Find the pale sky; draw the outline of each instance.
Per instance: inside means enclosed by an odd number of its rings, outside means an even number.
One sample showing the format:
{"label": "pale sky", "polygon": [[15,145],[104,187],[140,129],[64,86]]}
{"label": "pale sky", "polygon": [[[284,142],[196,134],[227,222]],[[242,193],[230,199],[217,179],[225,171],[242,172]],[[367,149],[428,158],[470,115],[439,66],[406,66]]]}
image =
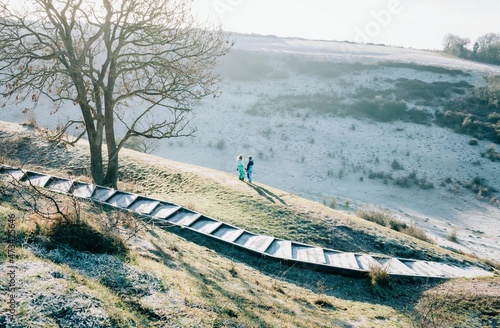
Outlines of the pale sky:
{"label": "pale sky", "polygon": [[326,0],[194,0],[194,5],[199,16],[219,24],[227,31],[312,39],[381,43],[389,45],[427,49],[442,49],[442,39],[448,32],[469,38],[473,42],[480,36],[491,32],[500,34],[500,0]]}

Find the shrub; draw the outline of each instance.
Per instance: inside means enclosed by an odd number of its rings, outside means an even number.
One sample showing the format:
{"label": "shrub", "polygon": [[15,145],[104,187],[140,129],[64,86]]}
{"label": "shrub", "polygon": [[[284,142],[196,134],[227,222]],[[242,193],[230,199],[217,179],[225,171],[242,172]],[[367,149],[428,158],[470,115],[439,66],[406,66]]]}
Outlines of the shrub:
{"label": "shrub", "polygon": [[391,168],[394,170],[404,170],[404,168],[401,163],[399,163],[395,158],[391,164]]}
{"label": "shrub", "polygon": [[356,112],[380,122],[389,122],[405,118],[407,106],[405,102],[400,101],[388,100],[377,97],[371,100],[364,99],[356,102],[351,105],[350,108],[352,111]]}
{"label": "shrub", "polygon": [[388,270],[387,266],[378,264],[375,264],[370,267],[368,274],[372,286],[385,286],[389,284],[389,277]]}
{"label": "shrub", "polygon": [[329,207],[333,209],[335,209],[337,205],[337,199],[334,197],[333,196],[330,200],[330,202]]}
{"label": "shrub", "polygon": [[387,222],[392,219],[388,214],[382,212],[376,211],[357,211],[357,216],[368,221],[370,221],[378,224],[382,226],[386,226]]}
{"label": "shrub", "polygon": [[429,189],[433,189],[434,188],[434,184],[431,182],[427,180],[427,178],[423,177],[425,178],[422,178],[418,179],[418,183],[417,184],[420,188],[425,190]]}
{"label": "shrub", "polygon": [[496,151],[495,146],[494,144],[490,144],[490,145],[487,151],[486,152],[486,157],[490,159],[490,160],[495,162],[496,161],[500,161],[500,153]]}
{"label": "shrub", "polygon": [[413,237],[429,243],[432,243],[432,241],[428,236],[424,229],[418,227],[414,224],[412,224],[402,231],[404,233]]}
{"label": "shrub", "polygon": [[371,179],[375,179],[375,178],[387,180],[392,180],[393,178],[392,173],[380,172],[375,172],[371,170],[368,173],[368,178]]}
{"label": "shrub", "polygon": [[394,218],[388,214],[383,212],[369,211],[357,211],[357,216],[361,218],[392,229],[393,230],[409,235],[413,237],[427,242],[432,243],[432,242],[424,230],[420,228],[415,226],[415,224],[408,225],[401,221]]}
{"label": "shrub", "polygon": [[497,189],[490,186],[488,186],[487,182],[484,178],[477,176],[470,181],[465,184],[465,187],[473,192],[480,198],[493,196],[493,193],[495,193],[499,191]]}
{"label": "shrub", "polygon": [[406,112],[407,119],[405,120],[407,121],[419,124],[424,124],[428,125],[431,121],[432,115],[426,111],[422,109],[421,109],[413,108],[415,109],[411,109]]}
{"label": "shrub", "polygon": [[397,177],[394,182],[394,184],[403,188],[407,188],[411,187],[412,183],[412,180],[407,176],[405,177]]}
{"label": "shrub", "polygon": [[407,224],[398,220],[392,219],[392,217],[389,221],[389,225],[392,230],[399,231],[403,231],[408,228]]}
{"label": "shrub", "polygon": [[477,138],[473,138],[469,141],[469,145],[478,145],[478,140]]}
{"label": "shrub", "polygon": [[453,242],[456,243],[458,242],[457,231],[455,227],[453,227],[451,232],[448,238],[448,240]]}
{"label": "shrub", "polygon": [[465,93],[465,95],[455,100],[450,101],[446,106],[446,112],[435,112],[435,122],[439,125],[448,127],[459,133],[467,134],[479,139],[488,139],[495,143],[500,143],[500,129],[498,123],[500,119],[500,105],[493,94],[489,89],[496,87],[496,81],[490,80],[487,86],[477,88]]}

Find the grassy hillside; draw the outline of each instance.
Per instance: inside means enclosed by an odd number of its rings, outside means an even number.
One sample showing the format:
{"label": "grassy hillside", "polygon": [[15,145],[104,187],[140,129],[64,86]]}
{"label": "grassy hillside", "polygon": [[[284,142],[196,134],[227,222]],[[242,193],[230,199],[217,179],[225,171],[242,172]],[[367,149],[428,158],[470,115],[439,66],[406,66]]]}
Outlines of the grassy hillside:
{"label": "grassy hillside", "polygon": [[[453,281],[391,280],[374,284],[368,279],[357,279],[314,272],[267,261],[207,239],[189,231],[174,227],[163,230],[135,219],[128,214],[86,203],[77,205],[63,196],[56,196],[66,218],[55,215],[43,218],[29,210],[28,203],[18,193],[21,187],[1,180],[0,220],[3,226],[1,275],[5,278],[9,271],[9,218],[15,218],[16,241],[16,284],[18,288],[14,327],[25,327],[28,322],[34,327],[376,327],[422,327],[430,325],[430,320],[440,320],[441,326],[472,327],[489,326],[500,320],[498,278]],[[328,207],[261,184],[251,185],[238,181],[233,175],[124,150],[120,175],[120,189],[174,202],[229,223],[260,233],[345,251],[367,252],[441,261],[479,263],[476,259],[441,249],[433,245]],[[46,143],[29,130],[21,130],[11,125],[3,125],[0,134],[1,162],[89,182],[86,170],[88,159],[84,145],[66,150]],[[8,321],[8,302],[2,302],[0,325]],[[86,239],[103,246],[99,251],[90,244],[88,249],[80,248]],[[9,290],[9,280],[2,279],[2,290]]]}

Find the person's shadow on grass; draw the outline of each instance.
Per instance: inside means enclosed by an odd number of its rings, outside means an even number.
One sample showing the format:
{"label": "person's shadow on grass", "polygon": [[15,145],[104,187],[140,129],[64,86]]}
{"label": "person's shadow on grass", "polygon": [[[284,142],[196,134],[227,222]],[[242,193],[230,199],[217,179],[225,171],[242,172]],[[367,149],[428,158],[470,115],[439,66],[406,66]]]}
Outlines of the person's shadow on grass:
{"label": "person's shadow on grass", "polygon": [[287,205],[285,201],[275,194],[264,188],[256,185],[252,183],[246,182],[246,184],[256,191],[259,195],[265,198],[269,201],[273,203],[276,203],[275,199],[276,200],[285,205]]}

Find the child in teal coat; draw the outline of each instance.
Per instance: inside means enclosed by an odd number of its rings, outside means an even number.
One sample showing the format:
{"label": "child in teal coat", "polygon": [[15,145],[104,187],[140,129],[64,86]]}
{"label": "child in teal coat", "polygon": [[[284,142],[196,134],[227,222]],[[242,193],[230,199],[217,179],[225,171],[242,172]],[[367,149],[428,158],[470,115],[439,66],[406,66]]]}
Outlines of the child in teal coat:
{"label": "child in teal coat", "polygon": [[239,173],[239,180],[244,181],[245,175],[245,170],[243,162],[243,155],[239,155],[237,158],[237,170]]}

